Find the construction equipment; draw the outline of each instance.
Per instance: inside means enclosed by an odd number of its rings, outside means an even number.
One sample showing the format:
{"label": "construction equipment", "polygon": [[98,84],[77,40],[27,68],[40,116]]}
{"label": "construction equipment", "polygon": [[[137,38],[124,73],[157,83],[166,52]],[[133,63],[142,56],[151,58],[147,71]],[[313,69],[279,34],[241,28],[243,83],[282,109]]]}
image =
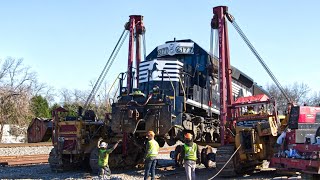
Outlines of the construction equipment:
{"label": "construction equipment", "polygon": [[[285,96],[289,100],[282,87],[250,42],[235,21],[234,17],[229,14],[226,6],[213,7],[213,17],[211,23],[211,28],[218,31],[219,62],[220,98],[220,117],[221,139],[221,146],[217,149],[216,158],[216,166],[221,169],[222,168],[221,175],[226,176],[230,176],[254,170],[256,166],[261,164],[264,159],[269,160],[273,154],[273,149],[278,133],[280,122],[278,118],[276,105],[274,100],[264,95],[249,96],[240,98],[234,101],[234,97],[232,93],[230,60],[227,21],[229,20],[253,53],[276,84]],[[243,113],[247,109],[247,114]],[[227,160],[232,159],[231,162]]]}
{"label": "construction equipment", "polygon": [[[255,102],[244,101],[231,107],[233,96],[253,95],[253,80],[242,72],[230,65],[229,58],[225,59],[229,52],[226,39],[220,41],[223,48],[218,59],[191,40],[179,40],[169,41],[157,47],[141,62],[141,34],[144,38],[145,28],[143,24],[143,17],[138,15],[132,15],[129,20],[117,44],[85,104],[84,109],[79,109],[78,117],[68,117],[64,109],[60,108],[56,110],[53,122],[54,126],[53,140],[54,148],[50,154],[49,161],[51,168],[56,171],[60,171],[72,166],[78,166],[85,161],[90,162],[91,169],[96,170],[97,162],[97,141],[101,137],[110,144],[122,138],[122,142],[110,157],[109,162],[110,168],[116,165],[131,166],[142,162],[145,149],[146,133],[151,130],[155,132],[155,138],[161,147],[166,143],[171,146],[179,140],[183,142],[185,133],[192,133],[195,143],[207,146],[201,150],[201,161],[206,167],[210,167],[215,158],[212,146],[216,147],[220,145],[233,144],[233,146],[224,146],[228,152],[234,152],[234,142],[240,141],[245,136],[252,137],[252,148],[246,152],[248,156],[239,156],[242,160],[236,162],[251,162],[252,158],[266,156],[266,146],[270,145],[276,128],[276,109],[273,101],[263,96]],[[128,66],[127,72],[121,73],[119,80],[119,93],[117,99],[111,99],[107,102],[112,102],[112,112],[107,121],[96,121],[94,112],[90,110],[90,104],[112,64],[119,50],[118,45],[123,45],[125,30],[130,34],[129,39]],[[241,113],[244,104],[257,105],[262,105],[271,112],[267,115],[255,116],[244,120]],[[238,125],[239,129],[233,128],[231,121],[235,122],[231,114],[240,111],[234,118],[238,118],[243,122],[258,122],[260,131],[255,128],[256,123],[252,123],[254,127],[243,128]],[[181,151],[181,146],[177,146],[176,151],[172,154],[175,158],[177,164],[182,163],[179,159]],[[220,15],[215,19],[226,23],[224,17],[225,11],[221,11]],[[227,31],[219,30],[225,34],[220,34],[220,38],[225,38]],[[135,69],[133,62],[134,53],[136,57]],[[230,134],[238,132],[236,139]],[[216,22],[212,21],[213,28]],[[223,29],[227,27],[220,24]],[[134,51],[134,40],[136,46]]]}
{"label": "construction equipment", "polygon": [[320,123],[320,107],[302,106],[293,106],[289,114],[289,118],[288,125],[284,132],[285,137],[284,141],[280,142],[281,146],[271,159],[270,166],[278,169],[276,170],[293,171],[298,171],[307,174],[311,175],[310,179],[319,179],[320,175]]}
{"label": "construction equipment", "polygon": [[[54,111],[53,120],[53,136],[52,138],[54,147],[49,156],[49,162],[50,166],[53,171],[61,171],[82,166],[90,166],[93,171],[97,171],[98,167],[98,154],[97,143],[101,139],[110,144],[114,143],[118,140],[122,138],[122,134],[114,134],[108,125],[111,117],[106,115],[107,119],[98,121],[94,111],[90,110],[90,104],[106,76],[120,49],[123,44],[126,37],[130,31],[129,50],[129,62],[131,63],[130,67],[132,67],[133,44],[133,40],[139,38],[137,37],[145,31],[142,20],[143,20],[143,16],[137,15],[131,15],[128,23],[126,23],[125,28],[101,73],[84,106],[84,108],[79,107],[78,116],[68,116],[68,111],[60,107]],[[125,141],[125,148],[131,148],[131,153],[134,155],[123,158],[120,143],[119,148],[114,150],[112,155],[109,159],[109,167],[123,167],[137,164],[137,161],[141,161],[141,156],[137,157],[136,155],[143,155],[144,151],[140,148],[136,148],[134,142],[129,142]],[[140,51],[140,45],[138,42],[136,45]],[[129,74],[129,79],[131,78]]]}

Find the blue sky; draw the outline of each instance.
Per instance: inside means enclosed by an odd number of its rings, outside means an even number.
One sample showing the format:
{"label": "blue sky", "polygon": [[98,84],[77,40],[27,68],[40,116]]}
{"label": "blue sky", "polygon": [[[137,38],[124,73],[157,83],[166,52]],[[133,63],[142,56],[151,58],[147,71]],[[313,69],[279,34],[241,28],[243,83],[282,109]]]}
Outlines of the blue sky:
{"label": "blue sky", "polygon": [[[38,0],[18,1],[14,0],[8,1],[0,0],[0,59],[4,59],[9,56],[17,58],[24,58],[24,64],[31,67],[38,75],[40,81],[51,85],[58,89],[62,88],[86,90],[90,88],[90,81],[97,79],[101,71],[123,30],[129,15],[136,14],[143,15],[145,25],[147,30],[146,35],[147,53],[168,40],[179,39],[192,39],[205,49],[209,50],[210,44],[210,23],[212,16],[212,7],[220,5],[227,5],[231,14],[235,17],[238,24],[255,47],[282,85],[288,85],[294,82],[303,82],[309,85],[313,91],[320,91],[320,81],[316,80],[320,75],[319,46],[320,38],[319,34],[318,11],[320,1],[276,0],[263,1],[249,0],[245,1],[227,0],[178,1],[166,0],[159,1],[143,0],[134,1],[130,0],[114,1],[65,0],[48,1]],[[230,24],[229,25],[229,34],[231,57],[231,64],[237,67],[250,76],[260,85],[271,84],[271,80],[254,56]],[[126,71],[128,42],[126,41],[107,77],[107,81],[112,83],[118,73]]]}

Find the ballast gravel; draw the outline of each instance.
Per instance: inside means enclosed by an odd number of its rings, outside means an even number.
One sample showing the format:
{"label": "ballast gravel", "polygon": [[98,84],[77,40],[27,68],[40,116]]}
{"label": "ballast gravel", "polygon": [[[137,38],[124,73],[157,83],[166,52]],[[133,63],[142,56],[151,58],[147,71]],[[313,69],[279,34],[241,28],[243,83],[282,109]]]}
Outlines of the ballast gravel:
{"label": "ballast gravel", "polygon": [[0,156],[11,156],[28,155],[45,154],[49,154],[53,146],[39,146],[35,147],[23,147],[5,148],[0,148]]}

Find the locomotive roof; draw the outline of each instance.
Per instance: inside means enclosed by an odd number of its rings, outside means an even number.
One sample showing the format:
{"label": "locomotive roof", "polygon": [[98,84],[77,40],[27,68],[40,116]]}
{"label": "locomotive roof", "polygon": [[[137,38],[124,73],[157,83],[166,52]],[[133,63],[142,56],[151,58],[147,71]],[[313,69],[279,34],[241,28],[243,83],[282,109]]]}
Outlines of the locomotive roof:
{"label": "locomotive roof", "polygon": [[[254,80],[250,77],[237,68],[233,66],[231,66],[232,70],[232,78],[236,80],[242,84],[249,88],[253,87],[254,83]],[[194,47],[193,53],[194,52],[196,52],[198,54],[206,54],[209,56],[213,57],[214,61],[215,61],[214,64],[218,63],[218,57],[214,56],[207,51],[203,48],[197,44],[197,43],[190,39],[184,39],[178,40],[174,39],[173,41],[166,41],[165,44],[176,43],[193,43]],[[152,50],[150,54],[147,55],[146,60],[147,61],[152,60],[159,57],[157,57],[158,51],[158,49],[159,45]],[[174,56],[167,55],[166,57],[174,58]],[[254,88],[260,88],[261,90],[261,87],[257,86]]]}

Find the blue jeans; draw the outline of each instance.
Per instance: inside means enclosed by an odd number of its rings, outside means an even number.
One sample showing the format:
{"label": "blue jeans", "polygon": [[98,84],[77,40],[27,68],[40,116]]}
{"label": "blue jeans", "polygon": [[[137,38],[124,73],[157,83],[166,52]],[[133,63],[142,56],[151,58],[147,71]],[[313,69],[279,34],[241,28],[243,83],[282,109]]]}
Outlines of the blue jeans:
{"label": "blue jeans", "polygon": [[156,159],[152,160],[148,159],[150,160],[146,160],[145,163],[145,169],[144,180],[147,180],[150,172],[151,170],[151,180],[154,180],[155,178],[155,169],[157,161]]}

